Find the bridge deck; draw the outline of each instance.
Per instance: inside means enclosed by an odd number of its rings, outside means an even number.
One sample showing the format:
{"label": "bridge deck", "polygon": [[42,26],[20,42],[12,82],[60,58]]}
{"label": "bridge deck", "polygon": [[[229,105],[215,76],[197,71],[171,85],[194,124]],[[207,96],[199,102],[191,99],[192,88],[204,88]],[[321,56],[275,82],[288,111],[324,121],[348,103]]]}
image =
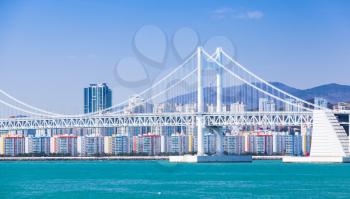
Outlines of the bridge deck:
{"label": "bridge deck", "polygon": [[271,126],[281,125],[283,126],[312,125],[312,112],[255,112],[233,113],[226,112],[224,113],[204,113],[200,114],[196,113],[174,113],[140,114],[108,114],[78,117],[67,117],[33,118],[12,118],[0,120],[0,130],[12,130],[35,129],[69,128],[90,128],[113,127],[123,127],[128,126],[132,127],[145,126],[195,126],[197,123],[197,117],[203,117],[205,126],[241,126],[248,125]]}

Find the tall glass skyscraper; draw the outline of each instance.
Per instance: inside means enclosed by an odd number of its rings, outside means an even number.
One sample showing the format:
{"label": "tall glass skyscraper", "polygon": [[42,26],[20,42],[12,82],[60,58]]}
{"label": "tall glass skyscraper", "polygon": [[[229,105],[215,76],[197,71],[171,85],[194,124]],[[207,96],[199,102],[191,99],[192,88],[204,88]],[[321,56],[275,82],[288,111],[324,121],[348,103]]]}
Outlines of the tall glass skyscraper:
{"label": "tall glass skyscraper", "polygon": [[90,84],[90,86],[86,88],[84,88],[84,113],[89,113],[103,110],[112,106],[112,92],[110,88],[108,87],[106,83],[102,83],[100,84]]}

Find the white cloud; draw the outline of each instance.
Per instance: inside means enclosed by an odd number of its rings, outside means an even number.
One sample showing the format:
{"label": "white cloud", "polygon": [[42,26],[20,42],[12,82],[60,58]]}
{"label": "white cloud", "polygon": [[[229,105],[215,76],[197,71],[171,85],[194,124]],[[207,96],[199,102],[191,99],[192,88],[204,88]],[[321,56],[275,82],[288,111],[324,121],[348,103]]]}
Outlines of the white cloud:
{"label": "white cloud", "polygon": [[212,19],[216,19],[219,20],[228,18],[233,15],[234,12],[236,11],[229,7],[222,7],[217,9],[216,9],[211,12],[211,17]]}
{"label": "white cloud", "polygon": [[223,7],[216,9],[211,12],[211,18],[215,20],[220,20],[233,18],[244,19],[259,19],[263,17],[264,15],[265,14],[261,11],[257,10],[249,10],[244,8],[236,9],[229,7]]}
{"label": "white cloud", "polygon": [[264,16],[263,12],[259,11],[255,10],[257,11],[248,11],[246,12],[246,16],[251,19],[258,19],[263,17]]}

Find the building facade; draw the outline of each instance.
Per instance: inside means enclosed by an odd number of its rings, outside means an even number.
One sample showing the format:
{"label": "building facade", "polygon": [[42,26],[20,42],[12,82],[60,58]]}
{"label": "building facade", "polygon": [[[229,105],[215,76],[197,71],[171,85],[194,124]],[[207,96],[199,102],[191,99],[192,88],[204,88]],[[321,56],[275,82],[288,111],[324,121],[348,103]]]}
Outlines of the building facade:
{"label": "building facade", "polygon": [[143,153],[150,155],[159,155],[161,152],[161,137],[160,135],[152,134],[146,134],[142,136],[143,138]]}
{"label": "building facade", "polygon": [[226,134],[224,140],[224,151],[228,154],[240,154],[244,153],[244,136],[238,135]]}
{"label": "building facade", "polygon": [[51,153],[62,154],[73,156],[77,156],[78,154],[77,136],[71,135],[56,135],[58,136],[51,137],[50,143],[51,141],[50,150]]}
{"label": "building facade", "polygon": [[272,112],[276,111],[276,105],[273,100],[269,100],[268,98],[259,98],[259,112]]}
{"label": "building facade", "polygon": [[108,87],[106,83],[101,83],[103,84],[90,84],[90,86],[86,88],[84,88],[84,113],[90,113],[99,111],[103,110],[112,106],[112,92],[110,88]]}
{"label": "building facade", "polygon": [[30,137],[25,137],[25,153],[34,154],[42,154],[49,155],[50,153],[50,137],[46,136],[28,136]]}
{"label": "building facade", "polygon": [[125,135],[114,135],[116,136],[112,136],[112,153],[116,155],[121,154],[126,154],[130,152],[129,147],[130,149],[129,141],[129,137]]}
{"label": "building facade", "polygon": [[0,153],[1,155],[10,156],[17,156],[25,153],[25,138],[24,136],[16,135],[6,135],[0,137]]}
{"label": "building facade", "polygon": [[85,136],[79,136],[77,141],[78,145],[78,153],[83,156],[88,156],[99,155],[104,153],[104,138],[103,136],[95,135],[89,135]]}

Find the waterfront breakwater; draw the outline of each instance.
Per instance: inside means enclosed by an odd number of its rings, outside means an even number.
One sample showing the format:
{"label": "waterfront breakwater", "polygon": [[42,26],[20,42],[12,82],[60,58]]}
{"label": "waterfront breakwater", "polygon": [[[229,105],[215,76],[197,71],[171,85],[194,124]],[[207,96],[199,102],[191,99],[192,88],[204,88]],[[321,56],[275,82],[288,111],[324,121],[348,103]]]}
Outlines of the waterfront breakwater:
{"label": "waterfront breakwater", "polygon": [[[169,156],[107,156],[103,157],[0,157],[0,161],[87,161],[104,160],[108,161],[109,160],[123,160],[127,161],[138,160],[169,160]],[[283,156],[252,156],[253,161],[254,160],[282,160]]]}

